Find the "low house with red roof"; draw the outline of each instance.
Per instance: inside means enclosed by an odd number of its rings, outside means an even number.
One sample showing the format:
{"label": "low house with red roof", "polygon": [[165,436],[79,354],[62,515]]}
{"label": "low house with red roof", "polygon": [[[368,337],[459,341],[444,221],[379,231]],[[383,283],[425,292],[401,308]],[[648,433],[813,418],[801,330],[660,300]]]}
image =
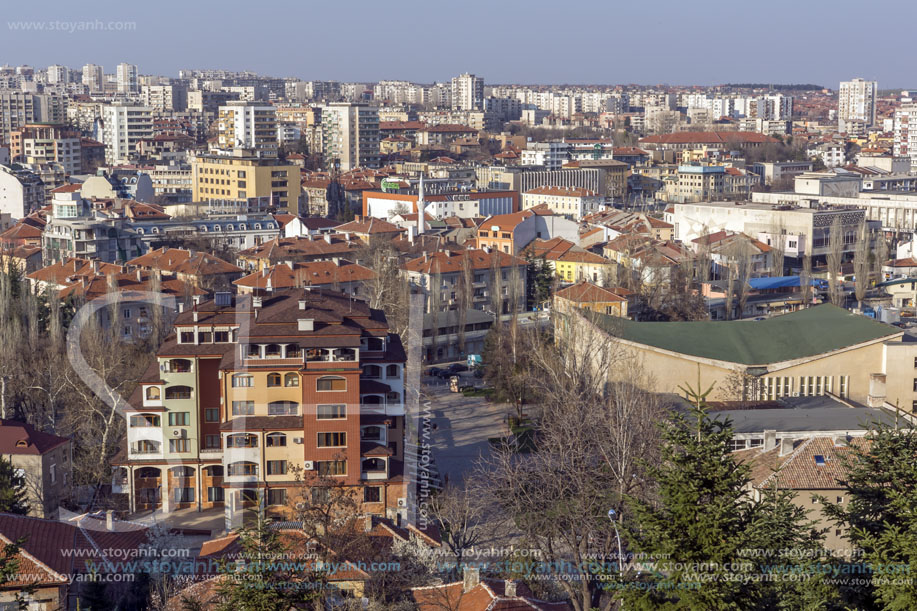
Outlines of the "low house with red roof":
{"label": "low house with red roof", "polygon": [[146,271],[160,270],[163,278],[175,278],[191,284],[197,287],[214,288],[228,288],[232,282],[244,274],[242,269],[213,255],[188,249],[162,247],[130,260],[125,264],[129,272],[138,269]]}
{"label": "low house with red roof", "polygon": [[708,132],[679,132],[657,135],[650,135],[639,140],[640,148],[646,150],[677,151],[700,148],[705,148],[713,150],[730,150],[740,148],[754,148],[768,144],[775,144],[779,142],[774,138],[757,132],[737,131],[712,131]]}
{"label": "low house with red roof", "polygon": [[540,186],[522,193],[522,209],[528,209],[543,204],[556,214],[578,221],[589,214],[599,211],[604,203],[604,197],[598,193],[584,188],[572,186],[563,187],[553,186]]}
{"label": "low house with red roof", "polygon": [[402,228],[385,220],[373,217],[366,217],[358,216],[355,220],[340,225],[334,228],[335,233],[345,235],[350,234],[359,238],[364,241],[368,242],[372,239],[379,239],[387,241],[395,238],[403,232]]}
{"label": "low house with red roof", "polygon": [[411,596],[420,611],[506,611],[572,611],[572,606],[566,602],[548,602],[536,599],[527,585],[512,580],[480,579],[478,568],[466,568],[462,581],[442,585],[411,588]]}
{"label": "low house with red roof", "polygon": [[352,234],[330,234],[318,235],[310,234],[306,236],[287,238],[276,238],[257,246],[242,251],[237,254],[237,265],[244,270],[259,270],[280,262],[301,262],[331,260],[354,257],[356,252],[364,247],[364,242]]}
{"label": "low house with red roof", "polygon": [[546,205],[539,205],[516,213],[488,216],[479,226],[475,247],[497,250],[511,254],[517,254],[535,239],[550,239],[558,236],[571,241],[578,240],[580,226],[577,222],[555,215]]}
{"label": "low house with red roof", "polygon": [[554,309],[559,312],[567,313],[577,309],[586,309],[603,314],[623,317],[627,317],[629,304],[633,301],[636,295],[633,291],[620,287],[613,287],[605,288],[590,282],[583,280],[577,283],[559,290],[554,294]]}
{"label": "low house with red roof", "polygon": [[72,449],[70,439],[37,430],[28,423],[6,419],[0,421],[0,452],[22,474],[25,479],[29,515],[42,518],[57,518],[61,502],[70,498],[72,482]]}
{"label": "low house with red roof", "polygon": [[[743,233],[728,231],[719,231],[691,240],[691,246],[695,252],[704,252],[711,258],[711,272],[714,278],[726,278],[728,267],[732,267],[734,272],[749,277],[757,277],[769,275],[773,269],[774,261],[773,248],[762,242]],[[748,263],[747,269],[739,269],[747,257]]]}
{"label": "low house with red roof", "polygon": [[[19,608],[16,599],[17,594],[26,600],[29,609],[47,609],[52,610],[76,608],[93,573],[102,581],[107,576],[121,575],[122,579],[111,579],[107,587],[108,596],[116,600],[128,583],[123,574],[130,573],[122,562],[151,557],[144,549],[150,542],[148,527],[142,525],[114,520],[112,514],[100,516],[79,515],[67,521],[43,519],[0,512],[0,545],[23,540],[17,557],[19,568],[13,580],[0,585],[0,605],[4,608]],[[36,589],[30,593],[23,590],[26,585]]]}
{"label": "low house with red roof", "polygon": [[252,273],[233,282],[240,294],[266,295],[276,290],[307,287],[337,290],[353,296],[363,297],[365,292],[363,286],[365,282],[372,279],[375,275],[370,269],[343,259],[336,261],[321,261],[298,263],[280,263]]}

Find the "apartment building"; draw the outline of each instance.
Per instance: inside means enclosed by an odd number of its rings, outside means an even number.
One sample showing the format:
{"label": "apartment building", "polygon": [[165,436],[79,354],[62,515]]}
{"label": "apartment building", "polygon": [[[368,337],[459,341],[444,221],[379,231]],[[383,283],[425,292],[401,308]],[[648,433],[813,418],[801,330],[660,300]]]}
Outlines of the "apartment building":
{"label": "apartment building", "polygon": [[667,177],[666,192],[667,201],[684,203],[685,202],[698,202],[719,199],[725,194],[725,184],[726,168],[722,166],[679,165],[674,176]]}
{"label": "apartment building", "polygon": [[321,106],[322,144],[323,155],[327,163],[332,163],[335,159],[339,164],[339,170],[345,172],[359,167],[378,168],[380,163],[380,139],[378,110],[365,104],[340,102]]}
{"label": "apartment building", "polygon": [[428,314],[436,312],[446,312],[458,309],[463,298],[462,290],[470,293],[469,309],[487,310],[494,302],[494,292],[499,291],[501,297],[503,314],[524,311],[526,299],[526,262],[523,258],[496,251],[491,252],[471,249],[463,252],[435,252],[407,261],[403,268],[408,279],[422,290],[424,297],[424,312]]}
{"label": "apartment building", "polygon": [[8,214],[15,219],[24,218],[44,205],[46,196],[46,189],[38,175],[26,170],[17,170],[5,165],[0,165],[0,214]]}
{"label": "apartment building", "polygon": [[522,209],[528,209],[544,204],[555,214],[571,218],[576,221],[582,220],[585,216],[599,211],[604,202],[604,197],[593,191],[577,187],[560,187],[542,186],[528,191],[522,194]]}
{"label": "apartment building", "polygon": [[57,518],[61,503],[70,499],[72,483],[72,451],[70,439],[36,430],[31,424],[6,419],[0,421],[0,452],[24,478],[27,502],[29,507],[29,515],[40,518]]}
{"label": "apartment building", "polygon": [[141,103],[160,111],[183,111],[187,109],[188,105],[188,93],[187,89],[184,85],[174,84],[167,85],[143,85],[141,89]]}
{"label": "apartment building", "polygon": [[895,111],[894,120],[894,147],[893,151],[895,156],[905,156],[909,157],[912,167],[917,165],[917,104],[903,104]]}
{"label": "apartment building", "polygon": [[277,121],[274,107],[266,104],[242,101],[232,101],[219,107],[218,118],[218,146],[226,151],[239,148],[250,149],[258,154],[269,156],[276,156],[278,147],[277,132]]}
{"label": "apartment building", "polygon": [[531,166],[543,166],[548,170],[559,170],[568,159],[571,147],[566,142],[551,142],[537,143],[533,142],[528,144],[526,149],[521,152],[521,161],[522,165]]}
{"label": "apartment building", "polygon": [[67,114],[67,100],[60,95],[52,94],[35,94],[18,91],[0,91],[0,141],[9,142],[12,131],[30,123],[40,122],[51,123],[65,123]]}
{"label": "apartment building", "polygon": [[192,163],[192,185],[193,201],[206,202],[212,210],[222,210],[228,213],[262,212],[270,208],[297,214],[299,196],[301,191],[300,170],[298,166],[282,162],[278,158],[259,156],[249,149],[234,149],[230,154],[206,154],[197,156]]}
{"label": "apartment building", "polygon": [[134,94],[139,91],[138,82],[138,69],[136,65],[122,63],[117,65],[116,69],[117,87],[117,92],[125,94]]}
{"label": "apartment building", "polygon": [[837,118],[840,124],[847,122],[863,122],[866,127],[875,125],[876,115],[877,81],[867,81],[861,78],[854,78],[853,80],[841,82],[839,87],[838,108]]}
{"label": "apartment building", "polygon": [[77,174],[81,172],[81,140],[79,132],[65,125],[29,123],[12,132],[10,139],[10,153],[13,161],[23,163],[59,163],[67,174]]}
{"label": "apartment building", "polygon": [[296,289],[258,296],[218,293],[213,301],[201,301],[176,317],[174,334],[167,338],[130,401],[126,451],[118,458],[117,491],[128,493],[132,510],[225,507],[227,529],[239,526],[243,511],[260,508],[279,516],[289,515],[288,505],[305,486],[313,485],[317,495],[329,483],[356,490],[364,512],[394,518],[403,514],[407,496],[404,475],[404,370],[406,355],[398,336],[390,333],[384,314],[342,293]]}
{"label": "apartment building", "polygon": [[456,77],[451,80],[451,105],[453,110],[483,110],[484,106],[484,79],[469,73],[465,73]]}
{"label": "apartment building", "polygon": [[119,104],[102,107],[103,135],[103,141],[106,153],[106,161],[111,164],[127,162],[136,149],[139,141],[153,137],[153,109],[149,107]]}
{"label": "apartment building", "polygon": [[82,67],[81,81],[89,93],[103,92],[104,88],[104,78],[103,67],[95,64],[87,64]]}

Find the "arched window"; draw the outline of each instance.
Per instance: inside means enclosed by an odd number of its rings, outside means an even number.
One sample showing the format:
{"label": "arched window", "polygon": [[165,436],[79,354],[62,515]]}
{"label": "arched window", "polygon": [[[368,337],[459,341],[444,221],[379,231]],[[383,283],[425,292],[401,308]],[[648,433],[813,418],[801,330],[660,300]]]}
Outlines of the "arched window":
{"label": "arched window", "polygon": [[317,381],[317,391],[346,391],[347,387],[345,378],[337,376],[322,376]]}
{"label": "arched window", "polygon": [[150,386],[146,388],[146,399],[151,400],[159,400],[161,397],[161,389],[157,386]]}
{"label": "arched window", "polygon": [[265,348],[265,357],[272,357],[276,358],[281,356],[281,349],[280,345],[276,344],[268,344]]}
{"label": "arched window", "polygon": [[400,373],[400,369],[398,365],[394,364],[391,364],[386,367],[386,377],[391,378],[395,377],[399,377]]}
{"label": "arched window", "polygon": [[377,441],[382,439],[382,427],[376,426],[366,426],[361,431],[361,439],[371,441]]}
{"label": "arched window", "polygon": [[167,400],[192,399],[192,387],[180,385],[178,386],[171,386],[166,388],[165,393],[165,399]]}
{"label": "arched window", "polygon": [[212,465],[203,468],[205,475],[212,477],[222,477],[224,473],[224,469],[222,465]]}
{"label": "arched window", "polygon": [[269,373],[267,376],[267,387],[277,387],[281,386],[281,375],[278,373]]}
{"label": "arched window", "polygon": [[170,468],[170,473],[173,478],[187,478],[194,477],[195,473],[195,468],[188,466],[178,466]]}
{"label": "arched window", "polygon": [[143,479],[152,478],[159,478],[161,473],[160,468],[150,467],[143,467],[135,471],[135,478]]}
{"label": "arched window", "polygon": [[221,226],[217,225],[216,224],[213,228],[213,231],[216,232],[220,232],[221,230]]}
{"label": "arched window", "polygon": [[377,365],[366,365],[363,369],[363,377],[368,378],[375,379],[381,377],[381,368]]}
{"label": "arched window", "polygon": [[286,347],[286,358],[300,358],[302,354],[302,350],[300,346],[296,344],[288,344]]}
{"label": "arched window", "polygon": [[240,231],[245,231],[246,229],[246,225],[245,223],[241,223],[239,226]]}
{"label": "arched window", "polygon": [[299,375],[293,372],[291,372],[284,375],[284,387],[299,387]]}
{"label": "arched window", "polygon": [[299,403],[288,401],[275,401],[268,404],[268,415],[274,416],[275,415],[298,415],[299,409]]}
{"label": "arched window", "polygon": [[258,466],[255,462],[239,461],[241,462],[230,463],[228,466],[228,475],[231,476],[258,476]]}
{"label": "arched window", "polygon": [[145,232],[143,228],[137,228],[137,233],[140,235],[144,235]]}
{"label": "arched window", "polygon": [[230,231],[228,232],[234,231],[234,229],[233,225],[229,224],[226,228],[226,231]]}
{"label": "arched window", "polygon": [[283,447],[287,445],[287,436],[283,433],[278,432],[274,432],[266,435],[266,447]]}
{"label": "arched window", "polygon": [[253,448],[258,446],[258,438],[256,435],[248,433],[229,434],[226,438],[226,448]]}
{"label": "arched window", "polygon": [[234,374],[232,377],[232,387],[253,387],[253,376],[246,374]]}
{"label": "arched window", "polygon": [[256,230],[260,230],[261,228],[261,224],[259,223],[255,223],[254,228]]}
{"label": "arched window", "polygon": [[154,234],[158,234],[159,232],[159,228],[157,227],[153,227],[151,231]]}

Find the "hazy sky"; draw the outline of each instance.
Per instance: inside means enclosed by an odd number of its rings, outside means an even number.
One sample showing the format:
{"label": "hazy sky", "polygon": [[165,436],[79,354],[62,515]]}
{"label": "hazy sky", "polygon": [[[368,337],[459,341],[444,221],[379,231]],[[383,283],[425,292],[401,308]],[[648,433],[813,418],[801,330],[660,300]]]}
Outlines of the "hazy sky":
{"label": "hazy sky", "polygon": [[[711,84],[734,82],[816,83],[835,88],[840,80],[858,76],[878,80],[880,88],[917,87],[913,33],[917,4],[912,0],[875,0],[866,4],[843,0],[773,0],[769,2],[642,0],[452,0],[324,0],[221,0],[82,0],[49,7],[50,2],[4,2],[0,17],[0,64],[44,66],[58,62],[75,68],[87,63],[102,64],[108,74],[119,61],[137,64],[141,74],[176,76],[179,68],[249,69],[266,75],[351,81],[402,79],[424,82],[447,79],[467,70],[485,78],[486,83]],[[45,31],[23,30],[20,21],[37,22]],[[97,20],[109,31],[87,31]]]}

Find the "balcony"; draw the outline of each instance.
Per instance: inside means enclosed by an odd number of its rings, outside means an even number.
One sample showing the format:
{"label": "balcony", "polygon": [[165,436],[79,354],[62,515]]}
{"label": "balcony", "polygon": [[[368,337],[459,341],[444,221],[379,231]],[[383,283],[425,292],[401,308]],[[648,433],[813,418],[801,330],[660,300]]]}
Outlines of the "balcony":
{"label": "balcony", "polygon": [[340,348],[328,349],[315,348],[306,350],[306,362],[356,362],[358,359],[356,350],[349,348]]}

